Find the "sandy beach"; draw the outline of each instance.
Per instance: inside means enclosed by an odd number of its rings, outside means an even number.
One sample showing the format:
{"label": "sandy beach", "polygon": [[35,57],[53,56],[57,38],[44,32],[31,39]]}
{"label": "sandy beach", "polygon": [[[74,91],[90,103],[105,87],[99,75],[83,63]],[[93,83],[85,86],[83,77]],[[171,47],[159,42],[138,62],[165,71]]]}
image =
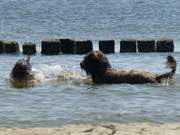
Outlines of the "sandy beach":
{"label": "sandy beach", "polygon": [[0,128],[0,135],[180,135],[180,123],[166,124],[145,123],[139,123],[125,124],[109,123],[107,124],[86,124],[70,125],[66,125],[60,128]]}

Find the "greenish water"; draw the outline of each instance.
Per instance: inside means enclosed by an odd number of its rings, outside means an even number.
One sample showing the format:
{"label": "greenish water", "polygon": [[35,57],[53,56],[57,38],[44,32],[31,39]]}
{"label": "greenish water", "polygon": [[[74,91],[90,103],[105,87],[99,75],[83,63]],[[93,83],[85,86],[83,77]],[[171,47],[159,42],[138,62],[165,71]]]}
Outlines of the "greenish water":
{"label": "greenish water", "polygon": [[[79,72],[82,76],[86,74],[80,70],[79,63],[85,55],[69,55],[47,56],[43,56],[38,53],[38,54],[32,57],[33,70],[41,73],[46,76],[42,82],[31,88],[20,88],[12,87],[8,82],[7,76],[8,76],[16,60],[26,57],[22,55],[1,55],[0,60],[0,113],[0,127],[50,127],[61,126],[68,123],[79,123],[88,122],[92,123],[105,122],[158,122],[180,122],[180,71],[177,67],[177,73],[175,76],[173,84],[153,84],[137,85],[123,84],[101,85],[95,85],[85,82],[79,78],[74,78],[67,80],[57,79],[57,75],[59,75],[64,71]],[[157,73],[162,73],[169,70],[165,67],[165,58],[168,54],[155,53],[123,54],[116,53],[116,54],[107,55],[112,65],[117,68],[135,69],[149,71]],[[177,60],[180,59],[180,53],[173,53]]]}

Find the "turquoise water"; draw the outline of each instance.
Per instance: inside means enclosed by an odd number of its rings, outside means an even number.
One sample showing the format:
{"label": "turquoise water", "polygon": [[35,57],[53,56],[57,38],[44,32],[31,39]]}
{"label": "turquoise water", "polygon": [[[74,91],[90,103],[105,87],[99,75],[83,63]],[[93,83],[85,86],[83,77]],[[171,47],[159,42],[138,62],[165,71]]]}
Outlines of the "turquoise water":
{"label": "turquoise water", "polygon": [[80,70],[79,63],[83,58],[83,55],[70,55],[44,56],[40,55],[40,42],[46,38],[72,38],[78,40],[88,39],[92,40],[97,50],[97,41],[103,39],[114,39],[116,42],[116,54],[107,55],[113,67],[120,68],[135,69],[161,73],[168,71],[164,64],[165,58],[169,53],[161,53],[119,54],[119,41],[123,38],[150,39],[152,38],[157,39],[166,37],[175,39],[175,51],[172,55],[176,57],[177,61],[180,59],[180,49],[179,45],[180,41],[180,1],[176,0],[170,0],[166,1],[160,0],[110,0],[99,1],[97,0],[33,0],[1,0],[0,5],[0,12],[1,16],[0,23],[0,39],[6,39],[19,41],[21,47],[23,42],[28,41],[36,42],[38,49],[38,54],[32,57],[33,69],[47,76],[44,81],[31,88],[17,88],[12,86],[8,81],[8,76],[15,62],[20,58],[27,57],[23,55],[0,55],[0,127],[52,127],[61,126],[68,123],[91,122],[91,123],[106,122],[180,122],[180,71],[177,67],[177,72],[175,76],[174,81],[171,85],[166,84],[154,85],[156,84],[140,85],[118,84],[97,86],[90,83],[85,82],[78,77],[67,80],[57,79],[57,75],[61,74],[64,71],[79,72],[82,76],[86,74]]}
{"label": "turquoise water", "polygon": [[[101,85],[93,85],[77,78],[73,78],[69,80],[64,80],[55,78],[63,71],[69,71],[79,73],[83,76],[85,73],[80,70],[79,63],[85,55],[74,55],[42,56],[38,54],[32,57],[33,70],[40,71],[48,76],[48,79],[46,79],[32,88],[16,88],[10,85],[8,81],[7,76],[10,72],[15,61],[20,58],[24,58],[26,56],[18,55],[13,56],[11,55],[2,55],[0,58],[0,78],[0,126],[7,127],[36,127],[34,126],[43,127],[52,127],[61,126],[65,124],[74,123],[91,122],[89,123],[108,122],[156,122],[160,123],[167,122],[180,122],[180,70],[178,69],[174,79],[174,82],[170,84],[153,84],[137,85],[123,84]],[[154,53],[142,54],[121,54],[117,53],[115,54],[107,55],[113,66],[117,68],[135,69],[149,71],[157,73],[163,73],[169,70],[165,66],[165,58],[167,54]],[[180,53],[173,53],[177,60],[180,58]]]}

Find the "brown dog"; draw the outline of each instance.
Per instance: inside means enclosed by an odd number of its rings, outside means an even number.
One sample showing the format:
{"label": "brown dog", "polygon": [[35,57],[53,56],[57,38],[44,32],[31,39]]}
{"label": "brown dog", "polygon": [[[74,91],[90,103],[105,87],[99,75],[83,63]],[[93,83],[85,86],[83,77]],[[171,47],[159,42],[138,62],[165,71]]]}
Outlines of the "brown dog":
{"label": "brown dog", "polygon": [[176,69],[176,61],[173,57],[169,55],[167,58],[167,63],[172,70],[170,72],[163,74],[159,75],[147,72],[131,70],[130,71],[124,70],[120,70],[112,68],[106,56],[100,51],[92,51],[86,55],[81,63],[80,62],[81,69],[85,70],[88,75],[91,75],[91,77],[94,83],[98,84],[109,83],[109,84],[116,83],[126,83],[135,84],[154,83],[159,83],[164,79],[172,78],[175,73]]}

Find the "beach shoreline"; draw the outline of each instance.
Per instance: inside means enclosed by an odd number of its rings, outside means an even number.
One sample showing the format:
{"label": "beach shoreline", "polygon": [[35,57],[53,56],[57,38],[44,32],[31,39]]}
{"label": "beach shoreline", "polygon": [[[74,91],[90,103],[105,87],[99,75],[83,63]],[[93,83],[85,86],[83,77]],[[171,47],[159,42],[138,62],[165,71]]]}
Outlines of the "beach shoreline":
{"label": "beach shoreline", "polygon": [[104,123],[100,124],[84,124],[70,125],[66,125],[62,127],[58,128],[32,128],[0,128],[0,135],[179,135],[180,133],[180,123],[167,123],[163,124],[149,123],[132,123],[128,124],[112,123]]}

